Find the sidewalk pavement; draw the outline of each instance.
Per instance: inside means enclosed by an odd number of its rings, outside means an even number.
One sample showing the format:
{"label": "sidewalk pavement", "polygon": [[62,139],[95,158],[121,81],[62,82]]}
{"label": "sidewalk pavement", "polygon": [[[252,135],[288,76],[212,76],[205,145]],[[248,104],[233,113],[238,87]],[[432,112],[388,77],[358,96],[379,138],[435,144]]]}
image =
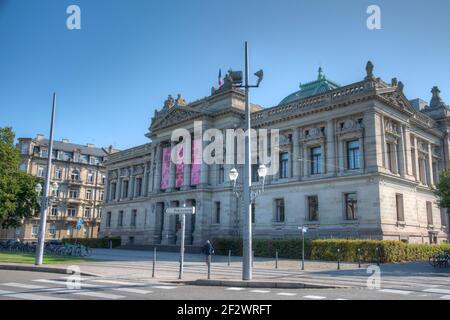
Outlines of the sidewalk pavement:
{"label": "sidewalk pavement", "polygon": [[[274,259],[260,258],[255,258],[252,281],[241,281],[242,257],[231,257],[231,264],[228,265],[228,256],[213,256],[210,280],[207,275],[207,266],[205,262],[205,256],[200,254],[186,254],[182,280],[178,280],[179,272],[179,254],[171,252],[158,252],[154,278],[152,277],[153,259],[153,252],[112,249],[94,249],[90,260],[78,264],[83,274],[113,279],[142,279],[165,283],[169,282],[201,285],[240,286],[291,288],[317,287],[330,288],[355,287],[365,287],[369,275],[366,269],[369,265],[365,264],[358,268],[358,263],[340,263],[340,270],[337,270],[337,262],[305,261],[305,270],[301,271],[301,261],[282,259],[278,261],[278,267],[276,270]],[[393,264],[385,264],[380,266],[382,273],[390,277],[393,281],[408,277],[414,277],[419,282],[428,277],[439,280],[439,277],[449,277],[450,269],[434,269],[426,262],[417,262],[415,263]],[[56,268],[65,269],[68,265],[52,265],[48,268]]]}

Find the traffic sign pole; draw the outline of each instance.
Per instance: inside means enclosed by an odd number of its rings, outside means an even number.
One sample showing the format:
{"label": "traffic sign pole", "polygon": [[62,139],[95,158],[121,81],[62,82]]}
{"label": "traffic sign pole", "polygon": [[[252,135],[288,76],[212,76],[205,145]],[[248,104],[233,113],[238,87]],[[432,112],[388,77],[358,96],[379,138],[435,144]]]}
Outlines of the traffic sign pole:
{"label": "traffic sign pole", "polygon": [[183,214],[181,216],[181,230],[180,255],[180,264],[179,275],[179,279],[182,279],[184,265],[184,261],[185,241],[185,224],[186,216],[187,215]]}

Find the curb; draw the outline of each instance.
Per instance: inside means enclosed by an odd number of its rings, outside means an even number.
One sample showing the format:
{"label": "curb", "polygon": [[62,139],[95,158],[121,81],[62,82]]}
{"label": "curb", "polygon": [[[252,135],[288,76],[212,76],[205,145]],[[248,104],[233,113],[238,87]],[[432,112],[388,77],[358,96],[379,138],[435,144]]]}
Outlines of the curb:
{"label": "curb", "polygon": [[282,282],[260,281],[250,281],[228,280],[215,280],[197,279],[199,280],[187,281],[178,281],[187,285],[208,286],[237,287],[262,288],[272,288],[293,289],[297,288],[310,289],[339,289],[350,288],[350,286],[327,285],[313,284],[294,282]]}
{"label": "curb", "polygon": [[[65,274],[72,274],[68,272],[67,273],[67,269],[63,268],[43,267],[41,266],[21,265],[1,265],[0,263],[0,270],[10,270],[21,271],[42,272],[50,273]],[[97,274],[86,272],[80,272],[80,275],[84,276],[88,276],[99,277],[99,275]]]}

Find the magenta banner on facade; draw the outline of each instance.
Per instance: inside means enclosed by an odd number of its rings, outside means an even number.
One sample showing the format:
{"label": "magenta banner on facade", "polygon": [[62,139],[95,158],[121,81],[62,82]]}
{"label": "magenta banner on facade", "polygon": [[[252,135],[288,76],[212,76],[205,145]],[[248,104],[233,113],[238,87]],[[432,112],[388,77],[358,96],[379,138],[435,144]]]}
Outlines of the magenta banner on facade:
{"label": "magenta banner on facade", "polygon": [[175,187],[178,188],[182,187],[183,186],[184,178],[184,153],[183,146],[180,146],[177,150],[177,155],[176,174]]}
{"label": "magenta banner on facade", "polygon": [[161,173],[161,189],[164,190],[168,188],[169,186],[169,176],[170,166],[171,148],[169,147],[165,147],[167,148],[163,148],[162,166]]}
{"label": "magenta banner on facade", "polygon": [[192,155],[191,176],[191,185],[196,185],[200,184],[201,169],[202,155],[202,141],[200,140],[195,140],[193,142],[192,151]]}

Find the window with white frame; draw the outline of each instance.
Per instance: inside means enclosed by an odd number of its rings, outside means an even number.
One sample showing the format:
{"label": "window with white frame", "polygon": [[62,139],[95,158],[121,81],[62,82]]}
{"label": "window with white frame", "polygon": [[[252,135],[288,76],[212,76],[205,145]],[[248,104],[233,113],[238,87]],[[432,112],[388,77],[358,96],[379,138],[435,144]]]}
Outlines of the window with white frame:
{"label": "window with white frame", "polygon": [[58,207],[55,205],[54,204],[51,208],[51,216],[57,216],[58,214]]}
{"label": "window with white frame", "polygon": [[91,214],[92,210],[90,207],[86,207],[84,210],[84,217],[89,218],[91,218]]}
{"label": "window with white frame", "polygon": [[55,224],[51,224],[49,230],[49,234],[53,236],[57,235],[56,234],[56,230],[57,232],[56,227],[56,225]]}
{"label": "window with white frame", "polygon": [[62,171],[61,167],[56,167],[55,170],[54,179],[56,179],[61,180],[62,176]]}
{"label": "window with white frame", "polygon": [[39,225],[37,224],[33,224],[32,227],[32,235],[33,237],[37,237],[39,232]]}
{"label": "window with white frame", "polygon": [[74,181],[78,181],[79,179],[79,171],[75,169],[75,170],[72,171],[71,176],[71,180]]}
{"label": "window with white frame", "polygon": [[67,216],[70,217],[76,217],[76,208],[74,207],[70,207],[68,208],[67,209]]}
{"label": "window with white frame", "polygon": [[38,166],[37,169],[37,177],[41,177],[41,178],[45,177],[45,168],[42,166]]}
{"label": "window with white frame", "polygon": [[78,192],[79,191],[75,190],[71,189],[73,190],[69,190],[69,198],[75,199],[78,198]]}
{"label": "window with white frame", "polygon": [[94,183],[94,175],[90,170],[87,175],[87,182],[91,184]]}
{"label": "window with white frame", "polygon": [[86,200],[92,200],[92,190],[86,190]]}

